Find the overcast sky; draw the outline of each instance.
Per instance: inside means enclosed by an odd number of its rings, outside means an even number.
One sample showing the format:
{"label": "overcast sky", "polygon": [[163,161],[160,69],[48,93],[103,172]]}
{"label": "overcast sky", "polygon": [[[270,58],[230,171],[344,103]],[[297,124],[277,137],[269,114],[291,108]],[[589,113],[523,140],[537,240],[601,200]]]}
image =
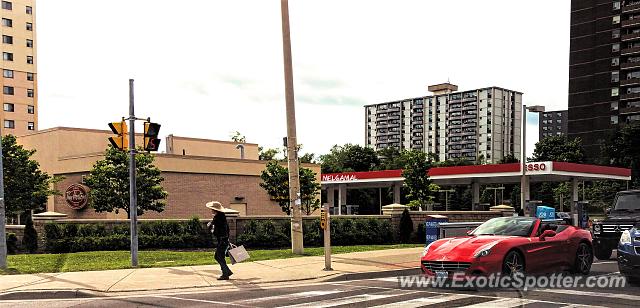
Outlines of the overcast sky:
{"label": "overcast sky", "polygon": [[[280,147],[286,133],[280,5],[278,0],[233,1],[191,0],[172,1],[114,0],[108,1],[39,0],[36,7],[37,27],[40,129],[61,126],[106,129],[108,123],[128,114],[128,78],[135,79],[136,114],[162,124],[161,134],[227,140],[232,131],[240,131],[250,142],[269,147]],[[497,86],[524,92],[524,104],[544,104],[548,110],[567,109],[570,1],[459,0],[455,1],[435,0],[348,0],[289,0],[298,140],[304,147],[302,152],[327,153],[333,144],[364,143],[364,105],[427,95],[427,86],[449,80],[464,90],[490,86]],[[527,134],[529,153],[537,139],[537,116],[530,116]]]}

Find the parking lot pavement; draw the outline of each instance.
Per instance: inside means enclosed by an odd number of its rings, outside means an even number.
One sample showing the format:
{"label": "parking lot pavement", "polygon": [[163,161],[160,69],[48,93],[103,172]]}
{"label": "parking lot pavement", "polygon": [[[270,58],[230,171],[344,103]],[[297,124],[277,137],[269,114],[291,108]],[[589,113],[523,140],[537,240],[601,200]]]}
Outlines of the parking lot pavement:
{"label": "parking lot pavement", "polygon": [[[566,290],[556,289],[535,289],[524,292],[516,290],[484,290],[480,291],[430,288],[401,288],[397,277],[382,278],[337,282],[305,283],[287,286],[269,285],[251,285],[244,289],[183,292],[169,292],[141,295],[63,300],[1,301],[0,306],[5,307],[100,307],[255,307],[414,307],[432,306],[445,307],[595,307],[636,307],[640,299],[640,288],[632,287],[604,289],[588,288]],[[611,261],[596,261],[591,277],[617,276],[617,264]]]}

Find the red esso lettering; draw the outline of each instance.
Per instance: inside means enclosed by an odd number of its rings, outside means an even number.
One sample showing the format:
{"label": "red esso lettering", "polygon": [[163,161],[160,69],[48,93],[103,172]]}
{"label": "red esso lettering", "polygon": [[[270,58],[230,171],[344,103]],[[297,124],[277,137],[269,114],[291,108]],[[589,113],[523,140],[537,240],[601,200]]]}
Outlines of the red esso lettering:
{"label": "red esso lettering", "polygon": [[542,163],[540,164],[534,163],[536,164],[528,164],[527,167],[527,171],[542,171],[546,170],[546,164]]}
{"label": "red esso lettering", "polygon": [[540,170],[544,171],[545,169],[546,171],[546,164],[542,163],[541,165],[540,163]]}

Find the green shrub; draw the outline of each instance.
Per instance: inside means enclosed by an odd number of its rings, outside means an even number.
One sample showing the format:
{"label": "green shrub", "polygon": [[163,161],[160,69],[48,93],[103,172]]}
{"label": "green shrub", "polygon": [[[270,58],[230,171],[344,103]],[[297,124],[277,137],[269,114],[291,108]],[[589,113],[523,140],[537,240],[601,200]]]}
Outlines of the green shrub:
{"label": "green shrub", "polygon": [[31,215],[27,215],[22,243],[22,247],[29,253],[35,253],[38,249],[38,237],[36,229],[35,229]]}
{"label": "green shrub", "polygon": [[[45,241],[47,250],[55,253],[106,250],[128,250],[130,246],[129,224],[116,225],[110,230],[103,224],[82,224],[50,223],[45,225]],[[143,249],[152,248],[166,249],[179,248],[204,248],[214,246],[211,234],[203,228],[198,218],[193,218],[187,222],[175,221],[147,221],[139,223],[139,248]]]}
{"label": "green shrub", "polygon": [[400,242],[403,243],[409,243],[411,235],[413,232],[413,223],[410,216],[409,212],[406,208],[402,214],[400,221],[399,227],[400,235]]}
{"label": "green shrub", "polygon": [[290,245],[290,225],[287,223],[278,222],[271,220],[250,220],[245,226],[242,234],[237,236],[237,241],[240,245],[244,245],[248,247],[277,248],[286,247]]}
{"label": "green shrub", "polygon": [[6,245],[8,254],[15,254],[18,250],[18,239],[15,233],[7,233],[6,236]]}

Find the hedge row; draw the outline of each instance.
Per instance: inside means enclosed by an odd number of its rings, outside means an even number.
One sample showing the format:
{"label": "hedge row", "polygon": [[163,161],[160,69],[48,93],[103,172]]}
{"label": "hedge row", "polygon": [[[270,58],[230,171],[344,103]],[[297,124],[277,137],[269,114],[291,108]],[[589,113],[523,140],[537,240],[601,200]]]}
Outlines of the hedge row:
{"label": "hedge row", "polygon": [[[348,218],[333,218],[331,221],[331,245],[389,244],[393,241],[391,221],[387,220],[381,220],[373,218],[356,219]],[[243,232],[237,236],[237,242],[247,247],[274,248],[281,248],[290,246],[290,224],[288,221],[260,220],[250,220],[244,227]],[[303,220],[303,233],[305,246],[312,247],[323,246],[323,234],[320,228],[320,223],[319,219]]]}
{"label": "hedge row", "polygon": [[[87,251],[110,250],[128,250],[130,246],[129,226],[117,225],[109,230],[104,224],[67,224],[51,223],[45,225],[45,246],[48,251],[57,253]],[[140,222],[139,233],[139,249],[153,248],[160,249],[183,248],[200,248],[213,247],[213,240],[210,233],[202,227],[199,219],[195,218],[186,222],[174,221],[164,221]]]}

